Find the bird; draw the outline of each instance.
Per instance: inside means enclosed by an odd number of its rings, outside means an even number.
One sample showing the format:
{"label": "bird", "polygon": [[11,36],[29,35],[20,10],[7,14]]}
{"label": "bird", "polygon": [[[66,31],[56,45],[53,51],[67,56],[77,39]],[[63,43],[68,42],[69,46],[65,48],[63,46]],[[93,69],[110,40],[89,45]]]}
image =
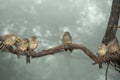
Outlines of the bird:
{"label": "bird", "polygon": [[109,42],[107,46],[108,46],[108,53],[111,54],[119,53],[120,55],[120,48],[119,43],[117,39],[117,37],[114,38],[114,39]]}
{"label": "bird", "polygon": [[104,57],[107,51],[107,46],[103,43],[101,43],[98,48],[98,56],[103,57]]}
{"label": "bird", "polygon": [[30,59],[27,52],[28,44],[28,39],[26,38],[19,38],[17,42],[15,43],[16,49],[17,50],[19,54],[27,54],[26,57],[26,63],[30,63]]}
{"label": "bird", "polygon": [[[34,51],[38,46],[38,40],[36,36],[32,36],[32,37],[28,39],[28,50],[30,55],[34,55],[35,51]],[[29,56],[28,56],[29,58],[31,57]]]}
{"label": "bird", "polygon": [[[105,56],[107,52],[107,46],[103,43],[101,43],[98,48],[98,53],[97,51],[98,57],[100,57],[101,58]],[[99,64],[99,68],[102,68],[102,64],[103,63]]]}
{"label": "bird", "polygon": [[[62,39],[62,44],[66,46],[70,44],[72,44],[72,38],[69,32],[64,32]],[[72,52],[72,49],[65,49],[66,52],[68,50]]]}
{"label": "bird", "polygon": [[8,51],[10,47],[11,49],[12,45],[13,47],[15,43],[18,39],[18,36],[14,34],[8,34],[6,35],[0,36],[0,40],[2,41],[0,44],[0,48],[1,52],[6,51]]}
{"label": "bird", "polygon": [[38,46],[38,40],[36,36],[31,36],[33,37],[29,38],[28,43],[28,49],[32,51],[34,51],[34,48],[35,50]]}

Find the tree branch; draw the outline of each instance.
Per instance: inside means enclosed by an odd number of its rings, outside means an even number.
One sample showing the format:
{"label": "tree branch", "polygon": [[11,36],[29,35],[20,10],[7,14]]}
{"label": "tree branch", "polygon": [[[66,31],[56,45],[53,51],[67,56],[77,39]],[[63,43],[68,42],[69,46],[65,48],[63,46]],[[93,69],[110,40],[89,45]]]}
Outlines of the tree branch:
{"label": "tree branch", "polygon": [[52,49],[45,50],[38,52],[38,54],[33,56],[33,58],[38,57],[44,56],[47,55],[56,53],[61,52],[63,52],[64,49],[80,49],[81,50],[93,60],[93,61],[98,62],[97,59],[97,58],[89,49],[84,46],[80,44],[71,44],[67,46],[61,45],[56,47],[50,48]]}
{"label": "tree branch", "polygon": [[[98,57],[86,47],[80,44],[71,44],[66,46],[64,45],[59,45],[55,47],[45,50],[44,50],[37,52],[33,51],[32,53],[34,54],[30,55],[32,58],[42,57],[48,55],[52,55],[57,53],[62,52],[66,49],[70,49],[72,50],[77,49],[81,50],[90,58],[96,63],[97,63],[97,64],[111,61],[113,64],[114,65],[119,67],[120,65],[120,56],[116,55],[112,55],[112,56],[107,55],[101,59],[101,58]],[[109,42],[110,41],[115,38],[114,37],[111,33],[114,33],[112,34],[116,35],[118,23],[120,11],[120,0],[113,0],[112,9],[111,7],[111,12],[107,28],[104,36],[102,42],[103,43],[107,45]],[[20,53],[12,47],[10,47],[9,49],[9,53],[10,52],[17,55],[22,55],[26,56],[29,54],[25,54],[29,52],[27,51],[24,52],[26,53]]]}
{"label": "tree branch", "polygon": [[[71,44],[66,46],[64,45],[59,45],[55,47],[45,50],[44,50],[37,52],[34,51],[32,55],[29,55],[33,58],[35,58],[42,57],[48,55],[52,55],[57,53],[62,52],[66,49],[73,49],[71,50],[77,49],[82,50],[84,53],[85,54],[90,58],[97,64],[107,62],[110,60],[112,61],[119,60],[120,59],[119,56],[115,55],[111,56],[107,55],[103,58],[102,59],[98,57],[86,47],[80,44]],[[28,54],[23,53],[25,54],[21,53],[23,54],[21,54],[17,51],[12,48],[9,49],[9,50],[12,54],[16,54],[17,56],[17,54],[26,56]],[[27,53],[27,51],[25,52]]]}
{"label": "tree branch", "polygon": [[[103,43],[107,45],[109,42],[110,41],[115,38],[111,33],[114,33],[112,34],[116,35],[119,18],[120,10],[120,0],[113,0],[112,5],[110,17],[108,23],[108,25],[104,36],[102,42]],[[116,27],[115,28],[115,26],[116,26]]]}

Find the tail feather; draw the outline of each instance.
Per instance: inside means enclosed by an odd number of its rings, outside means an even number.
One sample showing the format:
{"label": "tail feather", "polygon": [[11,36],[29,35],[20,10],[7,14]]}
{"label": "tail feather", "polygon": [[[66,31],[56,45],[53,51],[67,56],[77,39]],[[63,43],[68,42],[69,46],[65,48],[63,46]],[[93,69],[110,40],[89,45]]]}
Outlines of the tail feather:
{"label": "tail feather", "polygon": [[3,43],[0,43],[0,50],[3,46]]}
{"label": "tail feather", "polygon": [[1,48],[1,52],[4,52],[6,50],[6,46],[4,44]]}
{"label": "tail feather", "polygon": [[30,56],[27,55],[26,58],[26,64],[28,64],[29,63],[30,65]]}
{"label": "tail feather", "polygon": [[4,45],[3,43],[0,43],[0,49],[2,49]]}
{"label": "tail feather", "polygon": [[100,69],[102,69],[102,63],[100,63],[99,66]]}

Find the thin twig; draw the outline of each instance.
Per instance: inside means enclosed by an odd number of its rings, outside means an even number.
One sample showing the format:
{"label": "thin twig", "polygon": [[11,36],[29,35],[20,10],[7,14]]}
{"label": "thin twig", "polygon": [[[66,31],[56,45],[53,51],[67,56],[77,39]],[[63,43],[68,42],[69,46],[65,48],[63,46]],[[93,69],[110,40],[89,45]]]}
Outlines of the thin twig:
{"label": "thin twig", "polygon": [[107,65],[105,77],[105,80],[107,80],[107,75],[110,62],[108,62]]}

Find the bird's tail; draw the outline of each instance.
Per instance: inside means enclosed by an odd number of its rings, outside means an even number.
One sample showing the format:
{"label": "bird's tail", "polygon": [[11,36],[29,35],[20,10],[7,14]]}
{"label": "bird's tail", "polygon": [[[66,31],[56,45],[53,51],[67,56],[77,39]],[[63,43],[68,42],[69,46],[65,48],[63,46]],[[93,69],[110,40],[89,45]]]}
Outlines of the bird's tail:
{"label": "bird's tail", "polygon": [[102,63],[101,63],[99,64],[98,64],[100,69],[102,69]]}
{"label": "bird's tail", "polygon": [[98,57],[100,61],[100,63],[98,65],[101,70],[102,68],[102,60],[101,62],[102,59],[103,58],[98,55]]}
{"label": "bird's tail", "polygon": [[6,46],[2,43],[4,42],[0,43],[0,48],[1,52],[3,52],[5,47]]}
{"label": "bird's tail", "polygon": [[30,65],[30,56],[27,55],[26,58],[26,64],[28,64],[29,63]]}

